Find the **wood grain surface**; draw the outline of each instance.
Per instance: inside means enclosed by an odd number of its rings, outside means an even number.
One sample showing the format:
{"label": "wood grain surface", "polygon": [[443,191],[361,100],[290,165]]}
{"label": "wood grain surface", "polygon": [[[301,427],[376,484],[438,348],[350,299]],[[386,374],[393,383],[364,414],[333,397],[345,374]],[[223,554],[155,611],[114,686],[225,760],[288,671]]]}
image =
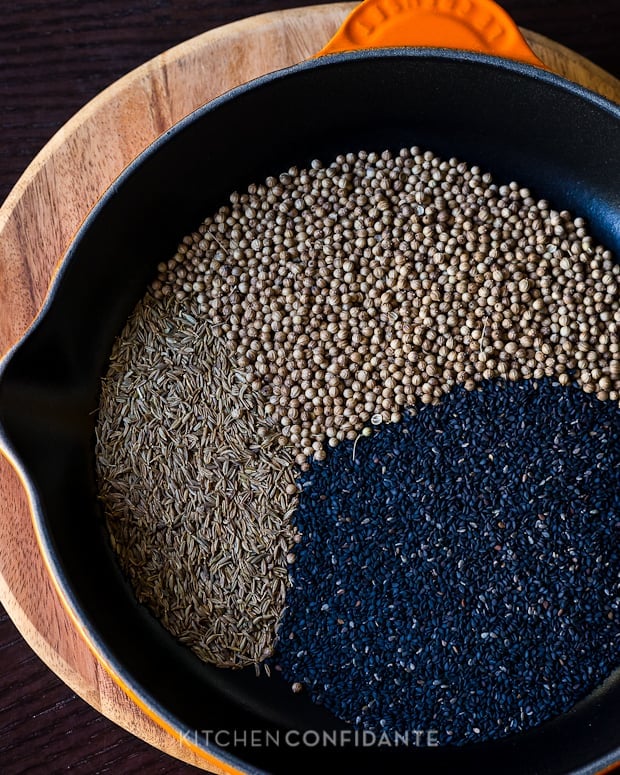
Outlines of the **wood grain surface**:
{"label": "wood grain surface", "polygon": [[[23,3],[3,18],[0,28],[0,71],[1,125],[11,141],[0,145],[0,199],[9,194],[0,211],[0,353],[22,336],[44,299],[52,271],[90,207],[126,164],[162,131],[208,99],[259,74],[300,61],[324,45],[353,4],[329,4],[284,10],[284,4],[261,2],[235,3],[227,10],[208,2],[145,2],[137,3],[68,1],[51,4],[39,0]],[[0,773],[80,771],[85,772],[185,772],[205,764],[141,713],[102,670],[72,626],[53,589],[37,549],[26,499],[18,478],[6,460],[0,458],[0,598],[10,617],[0,614]],[[564,31],[563,41],[575,47],[562,15],[573,8],[579,49],[620,75],[617,46],[620,24],[613,3],[595,0],[587,5],[517,1],[502,4],[521,23],[552,34]],[[620,102],[620,83],[603,69],[540,34],[525,31],[534,50],[552,69]],[[272,8],[276,10],[258,17],[242,18],[222,28],[218,23]],[[581,20],[596,30],[591,38],[577,35]],[[603,17],[615,14],[615,30]],[[195,32],[211,27],[209,31],[189,39]],[[92,100],[70,117],[90,96]],[[49,140],[37,156],[34,150]]]}

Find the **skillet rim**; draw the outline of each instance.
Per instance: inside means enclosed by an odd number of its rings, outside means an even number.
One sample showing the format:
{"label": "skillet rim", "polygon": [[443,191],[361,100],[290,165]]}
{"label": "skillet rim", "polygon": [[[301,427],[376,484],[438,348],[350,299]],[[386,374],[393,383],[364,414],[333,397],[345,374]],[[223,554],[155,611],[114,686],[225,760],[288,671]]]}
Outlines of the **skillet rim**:
{"label": "skillet rim", "polygon": [[[346,52],[325,55],[262,75],[230,90],[198,107],[160,135],[126,166],[100,197],[82,222],[57,266],[44,300],[35,318],[20,338],[0,360],[0,450],[19,475],[27,495],[36,538],[48,571],[63,604],[80,633],[100,662],[125,692],[128,688],[147,708],[150,716],[166,728],[179,732],[184,727],[178,718],[153,698],[145,688],[136,681],[109,651],[90,621],[89,614],[77,600],[55,553],[40,496],[28,472],[28,467],[11,441],[3,423],[1,389],[10,379],[10,366],[16,355],[25,351],[45,327],[46,319],[53,308],[66,271],[73,260],[83,238],[109,200],[142,163],[171,138],[221,105],[271,82],[302,72],[335,65],[346,61],[405,57],[432,61],[446,61],[476,63],[492,69],[504,70],[570,94],[607,113],[620,126],[620,106],[595,92],[550,71],[525,63],[490,55],[444,48],[399,47]],[[206,742],[197,746],[205,753],[237,771],[255,775],[268,775],[267,771],[255,768],[224,748]],[[592,775],[620,761],[620,740],[616,748],[593,762],[573,771],[574,775]]]}

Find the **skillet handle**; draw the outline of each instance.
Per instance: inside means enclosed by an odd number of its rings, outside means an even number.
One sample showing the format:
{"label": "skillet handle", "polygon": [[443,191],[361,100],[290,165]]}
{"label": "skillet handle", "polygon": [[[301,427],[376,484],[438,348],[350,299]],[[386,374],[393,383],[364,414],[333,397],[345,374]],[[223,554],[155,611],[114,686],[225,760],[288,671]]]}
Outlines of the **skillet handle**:
{"label": "skillet handle", "polygon": [[449,48],[484,53],[524,62],[548,69],[536,56],[530,48],[512,18],[492,0],[365,0],[352,11],[335,35],[316,56],[353,50],[400,46],[415,46]]}

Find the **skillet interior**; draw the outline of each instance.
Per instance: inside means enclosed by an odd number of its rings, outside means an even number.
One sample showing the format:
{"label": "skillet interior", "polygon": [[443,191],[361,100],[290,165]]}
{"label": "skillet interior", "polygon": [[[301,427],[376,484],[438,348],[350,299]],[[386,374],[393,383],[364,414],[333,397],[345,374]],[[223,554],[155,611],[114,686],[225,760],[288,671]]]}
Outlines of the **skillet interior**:
{"label": "skillet interior", "polygon": [[[553,204],[588,217],[592,234],[620,255],[620,108],[545,72],[487,57],[442,51],[398,50],[336,55],[266,77],[203,108],[161,137],[109,190],[78,233],[35,326],[4,363],[0,383],[0,420],[4,446],[26,477],[44,550],[68,603],[116,674],[177,730],[232,729],[332,729],[344,726],[302,694],[294,696],[279,678],[255,678],[253,670],[233,671],[210,668],[177,644],[134,599],[111,554],[96,496],[93,435],[100,377],[105,371],[111,345],[160,261],[169,258],[179,240],[238,188],[297,164],[351,150],[418,145],[489,169],[498,181],[516,179]],[[593,772],[620,756],[620,675],[570,712],[532,731],[495,742],[439,749],[287,748],[209,749],[242,769],[289,774],[302,761],[311,767],[342,761],[359,774],[385,768],[448,771],[469,767],[472,772],[536,773]]]}

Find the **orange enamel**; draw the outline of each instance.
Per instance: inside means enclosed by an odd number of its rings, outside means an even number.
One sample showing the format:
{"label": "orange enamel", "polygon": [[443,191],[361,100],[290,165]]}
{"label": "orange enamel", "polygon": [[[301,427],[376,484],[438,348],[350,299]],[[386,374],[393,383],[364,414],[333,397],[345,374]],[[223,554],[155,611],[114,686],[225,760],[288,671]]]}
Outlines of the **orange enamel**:
{"label": "orange enamel", "polygon": [[524,62],[547,69],[531,50],[511,17],[492,0],[366,0],[354,9],[334,36],[317,56],[345,51],[404,46],[438,47],[484,53]]}

